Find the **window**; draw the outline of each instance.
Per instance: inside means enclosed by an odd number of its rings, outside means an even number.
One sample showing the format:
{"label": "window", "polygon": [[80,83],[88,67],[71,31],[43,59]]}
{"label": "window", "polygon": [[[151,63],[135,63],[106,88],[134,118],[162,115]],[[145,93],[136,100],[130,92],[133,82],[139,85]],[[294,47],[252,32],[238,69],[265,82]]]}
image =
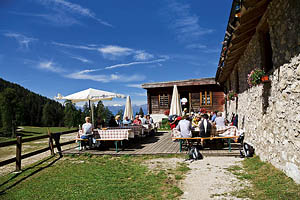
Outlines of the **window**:
{"label": "window", "polygon": [[211,106],[212,104],[212,92],[204,91],[205,92],[200,92],[200,106]]}
{"label": "window", "polygon": [[169,103],[169,98],[167,94],[163,94],[159,95],[159,103],[160,107],[168,107]]}

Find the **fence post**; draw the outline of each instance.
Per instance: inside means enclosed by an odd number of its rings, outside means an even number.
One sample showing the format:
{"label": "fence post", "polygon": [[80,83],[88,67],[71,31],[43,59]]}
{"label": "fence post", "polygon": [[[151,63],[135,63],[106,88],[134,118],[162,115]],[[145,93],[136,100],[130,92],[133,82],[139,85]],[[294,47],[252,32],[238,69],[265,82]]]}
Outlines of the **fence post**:
{"label": "fence post", "polygon": [[49,146],[52,157],[54,154],[54,150],[53,139],[52,134],[49,129],[50,128],[47,128],[49,137]]}
{"label": "fence post", "polygon": [[21,171],[21,158],[22,142],[22,136],[17,136],[16,152],[16,171]]}

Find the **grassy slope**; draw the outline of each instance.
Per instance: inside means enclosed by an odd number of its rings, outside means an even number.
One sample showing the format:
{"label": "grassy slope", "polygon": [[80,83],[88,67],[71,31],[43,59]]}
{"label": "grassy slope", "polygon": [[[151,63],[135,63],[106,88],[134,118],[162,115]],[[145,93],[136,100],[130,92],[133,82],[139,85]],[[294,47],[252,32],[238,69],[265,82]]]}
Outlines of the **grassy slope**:
{"label": "grassy slope", "polygon": [[[172,172],[167,172],[163,170],[156,172],[150,171],[146,166],[141,164],[144,160],[152,157],[133,157],[127,156],[119,157],[101,156],[96,157],[90,156],[81,156],[77,157],[67,157],[51,166],[43,169],[49,162],[54,161],[54,157],[37,166],[29,168],[20,175],[14,178],[12,174],[4,177],[0,177],[0,191],[1,191],[23,178],[27,179],[6,191],[5,195],[0,196],[1,199],[55,199],[173,199],[182,194],[182,191],[174,184],[175,180],[170,180],[168,173],[175,173],[182,177],[187,172],[188,168],[182,165]],[[6,184],[2,185],[6,180],[10,180]],[[34,174],[37,170],[38,173]]]}
{"label": "grassy slope", "polygon": [[[31,137],[43,135],[48,133],[47,128],[49,128],[52,133],[59,132],[69,131],[72,130],[76,130],[76,128],[70,128],[70,129],[66,127],[40,127],[26,126],[22,126],[24,129],[20,131],[17,132],[18,135],[22,135],[22,137]],[[0,142],[9,141],[15,140],[15,138],[0,137]]]}
{"label": "grassy slope", "polygon": [[239,179],[244,180],[248,180],[252,185],[252,187],[246,187],[239,191],[235,191],[232,195],[240,197],[246,197],[257,200],[291,199],[300,199],[300,185],[297,185],[291,178],[287,177],[284,173],[268,163],[260,161],[258,156],[251,158],[243,160],[243,168],[236,166],[229,168],[229,171],[233,172]]}

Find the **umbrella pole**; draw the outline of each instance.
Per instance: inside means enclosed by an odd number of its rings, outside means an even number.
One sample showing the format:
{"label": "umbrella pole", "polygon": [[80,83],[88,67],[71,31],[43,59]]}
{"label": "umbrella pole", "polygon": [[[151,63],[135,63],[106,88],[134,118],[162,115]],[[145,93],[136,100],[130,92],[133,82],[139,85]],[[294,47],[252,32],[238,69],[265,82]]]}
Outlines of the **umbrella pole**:
{"label": "umbrella pole", "polygon": [[91,108],[91,113],[92,117],[91,115],[92,120],[92,124],[94,127],[94,106],[93,108],[94,105],[92,101]]}

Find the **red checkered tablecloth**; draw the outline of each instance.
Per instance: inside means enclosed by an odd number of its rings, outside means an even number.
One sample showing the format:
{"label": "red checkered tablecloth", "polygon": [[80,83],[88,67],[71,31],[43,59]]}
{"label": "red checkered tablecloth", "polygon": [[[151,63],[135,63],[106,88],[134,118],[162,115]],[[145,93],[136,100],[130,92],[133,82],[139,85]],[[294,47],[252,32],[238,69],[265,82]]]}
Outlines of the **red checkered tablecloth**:
{"label": "red checkered tablecloth", "polygon": [[239,135],[239,132],[235,126],[228,126],[222,127],[216,126],[217,135],[218,133],[220,137],[221,136],[235,136]]}
{"label": "red checkered tablecloth", "polygon": [[98,132],[101,140],[102,139],[118,139],[122,140],[124,139],[129,140],[127,139],[132,137],[132,134],[134,134],[132,130],[130,129],[109,129],[107,130],[98,130]]}

